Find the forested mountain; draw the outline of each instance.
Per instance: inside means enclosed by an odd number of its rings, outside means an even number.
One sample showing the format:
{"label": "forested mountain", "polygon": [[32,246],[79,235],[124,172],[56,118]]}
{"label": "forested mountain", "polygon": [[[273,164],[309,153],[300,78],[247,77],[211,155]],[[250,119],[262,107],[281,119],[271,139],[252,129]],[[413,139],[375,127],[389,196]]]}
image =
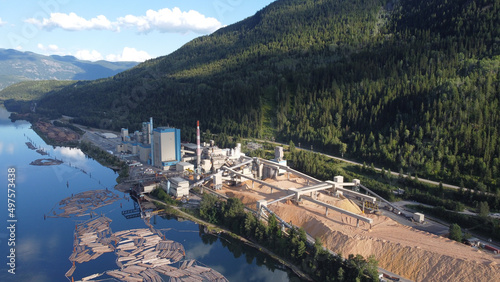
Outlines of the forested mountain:
{"label": "forested mountain", "polygon": [[22,52],[11,49],[0,49],[0,91],[8,86],[22,81],[43,80],[90,80],[108,77],[131,68],[138,64],[137,62],[117,62],[99,61],[95,62],[79,60],[72,56],[46,56],[30,52]]}
{"label": "forested mountain", "polygon": [[72,81],[45,80],[40,81],[24,81],[7,87],[0,92],[0,102],[7,100],[26,101],[38,100],[42,98],[42,96],[52,91],[56,91],[68,85],[76,83]]}
{"label": "forested mountain", "polygon": [[484,191],[498,192],[500,180],[500,0],[399,0],[281,0],[273,3],[251,17],[206,36],[194,40],[170,55],[151,60],[108,79],[78,83],[41,99],[38,109],[48,114],[64,114],[78,117],[77,122],[108,128],[132,127],[152,116],[158,125],[168,124],[181,128],[185,139],[194,140],[195,122],[199,118],[203,128],[215,133],[277,139],[328,152],[377,164],[393,171],[402,171],[464,185]]}

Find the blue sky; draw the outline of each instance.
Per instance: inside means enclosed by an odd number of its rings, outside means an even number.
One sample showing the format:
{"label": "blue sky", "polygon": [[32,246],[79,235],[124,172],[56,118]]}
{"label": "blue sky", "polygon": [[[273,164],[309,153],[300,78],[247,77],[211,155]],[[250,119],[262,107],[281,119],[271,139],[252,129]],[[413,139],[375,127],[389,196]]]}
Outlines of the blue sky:
{"label": "blue sky", "polygon": [[20,1],[0,0],[0,48],[28,51],[46,55],[72,55],[80,59],[96,61],[102,59],[112,61],[142,61],[171,53],[194,38],[212,33],[219,28],[245,19],[275,0],[148,0],[144,1],[132,0],[111,1],[107,0],[24,0]]}

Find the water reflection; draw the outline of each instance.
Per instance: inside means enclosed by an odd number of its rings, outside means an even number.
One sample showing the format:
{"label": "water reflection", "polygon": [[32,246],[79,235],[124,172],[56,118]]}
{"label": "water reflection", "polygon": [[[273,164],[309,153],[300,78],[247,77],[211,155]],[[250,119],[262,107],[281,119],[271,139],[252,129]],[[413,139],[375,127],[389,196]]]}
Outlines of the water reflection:
{"label": "water reflection", "polygon": [[5,142],[0,142],[0,154],[1,156],[4,152],[4,148],[6,154],[13,155],[15,150],[15,148],[14,144],[11,143],[7,144],[3,143]]}
{"label": "water reflection", "polygon": [[[16,232],[16,243],[17,273],[14,277],[6,272],[5,256],[0,265],[0,281],[66,281],[64,275],[71,266],[69,258],[73,250],[75,224],[90,217],[70,218],[49,218],[45,220],[43,215],[54,209],[61,200],[85,191],[108,189],[119,194],[120,200],[95,210],[99,214],[104,214],[113,220],[112,225],[114,230],[124,230],[146,227],[141,218],[126,219],[120,212],[133,207],[132,201],[128,202],[124,199],[122,194],[113,190],[117,175],[111,170],[100,165],[95,161],[85,156],[80,150],[49,146],[31,129],[29,123],[20,121],[13,123],[8,120],[9,113],[0,105],[0,163],[3,168],[11,166],[16,167],[16,184],[19,188],[16,195],[16,215],[19,220]],[[207,234],[195,223],[176,219],[171,216],[162,217],[154,217],[153,223],[157,229],[164,230],[167,238],[184,244],[188,258],[199,260],[203,264],[220,272],[231,281],[288,281],[296,276],[287,273],[279,263],[266,255],[233,239]],[[102,271],[116,268],[116,257],[113,253],[99,257],[94,261],[79,265],[74,276],[80,278]],[[62,165],[48,167],[42,166],[30,166],[29,163],[42,157],[35,150],[31,150],[24,144],[31,139],[36,147],[45,147],[51,158],[56,158],[64,161]],[[7,253],[8,231],[4,228],[0,230],[0,253]],[[7,179],[6,170],[0,170],[0,179]],[[0,220],[6,222],[7,212],[0,214]]]}
{"label": "water reflection", "polygon": [[[199,235],[203,243],[211,249],[218,243],[219,243],[232,254],[235,259],[233,265],[232,271],[228,271],[223,265],[214,265],[211,267],[222,273],[226,273],[226,278],[231,281],[303,281],[293,274],[289,273],[289,269],[267,255],[252,247],[245,245],[240,241],[222,233],[218,234],[208,233],[206,227],[199,225]],[[210,258],[210,251],[199,258],[202,262],[204,257]],[[251,268],[252,265],[256,265],[260,268]]]}
{"label": "water reflection", "polygon": [[84,153],[79,149],[75,148],[63,147],[55,147],[54,151],[64,157],[69,158],[69,161],[75,162],[85,162],[86,158]]}
{"label": "water reflection", "polygon": [[208,256],[213,248],[212,244],[208,244],[204,242],[201,242],[197,244],[193,247],[192,245],[188,251],[187,249],[186,256],[189,258],[200,260]]}

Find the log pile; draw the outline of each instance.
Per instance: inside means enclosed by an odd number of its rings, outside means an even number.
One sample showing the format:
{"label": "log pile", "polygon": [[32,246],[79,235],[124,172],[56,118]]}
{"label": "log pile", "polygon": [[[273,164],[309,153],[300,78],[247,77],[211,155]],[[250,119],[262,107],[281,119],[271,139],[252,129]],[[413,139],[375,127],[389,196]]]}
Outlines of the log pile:
{"label": "log pile", "polygon": [[99,217],[97,219],[77,225],[75,230],[74,247],[73,253],[70,255],[69,260],[73,262],[80,263],[87,262],[95,259],[104,253],[113,252],[115,248],[107,242],[110,240],[104,240],[111,234],[111,230],[109,226],[111,219],[104,217]]}
{"label": "log pile", "polygon": [[[170,281],[228,281],[218,272],[209,268],[197,265],[195,260],[184,260],[185,252],[183,245],[171,240],[166,240],[161,232],[153,229],[138,229],[126,230],[112,233],[110,227],[111,220],[104,216],[76,225],[75,232],[74,250],[69,259],[74,263],[65,275],[71,277],[75,269],[75,264],[87,262],[95,259],[107,252],[113,252],[117,255],[116,264],[120,268],[104,272],[109,276],[122,281],[140,281],[157,282],[164,281],[160,274],[170,277]],[[170,265],[182,261],[180,268],[173,267]],[[102,274],[95,274],[97,278]]]}
{"label": "log pile", "polygon": [[185,260],[182,264],[180,268],[177,269],[172,267],[161,267],[155,268],[155,270],[166,276],[170,277],[170,281],[212,281],[223,282],[228,281],[223,275],[213,269],[197,265],[195,260]]}
{"label": "log pile", "polygon": [[64,199],[59,202],[59,208],[55,210],[52,210],[52,214],[47,217],[65,217],[67,218],[73,216],[84,216],[89,212],[101,207],[111,204],[119,199],[118,195],[108,190],[93,190],[89,191],[86,191]]}

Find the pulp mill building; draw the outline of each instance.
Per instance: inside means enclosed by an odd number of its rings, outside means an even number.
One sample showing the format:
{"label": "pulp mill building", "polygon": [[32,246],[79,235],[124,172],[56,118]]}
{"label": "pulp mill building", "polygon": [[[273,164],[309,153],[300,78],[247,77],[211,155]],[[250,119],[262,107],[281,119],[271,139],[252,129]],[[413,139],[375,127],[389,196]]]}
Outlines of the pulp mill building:
{"label": "pulp mill building", "polygon": [[117,152],[121,153],[128,152],[139,156],[140,161],[161,169],[166,170],[175,165],[181,161],[181,134],[180,129],[165,127],[153,128],[153,120],[151,117],[150,122],[144,122],[142,125],[142,131],[135,131],[133,135],[129,135],[128,129],[123,128],[121,131],[122,144],[117,146]]}

